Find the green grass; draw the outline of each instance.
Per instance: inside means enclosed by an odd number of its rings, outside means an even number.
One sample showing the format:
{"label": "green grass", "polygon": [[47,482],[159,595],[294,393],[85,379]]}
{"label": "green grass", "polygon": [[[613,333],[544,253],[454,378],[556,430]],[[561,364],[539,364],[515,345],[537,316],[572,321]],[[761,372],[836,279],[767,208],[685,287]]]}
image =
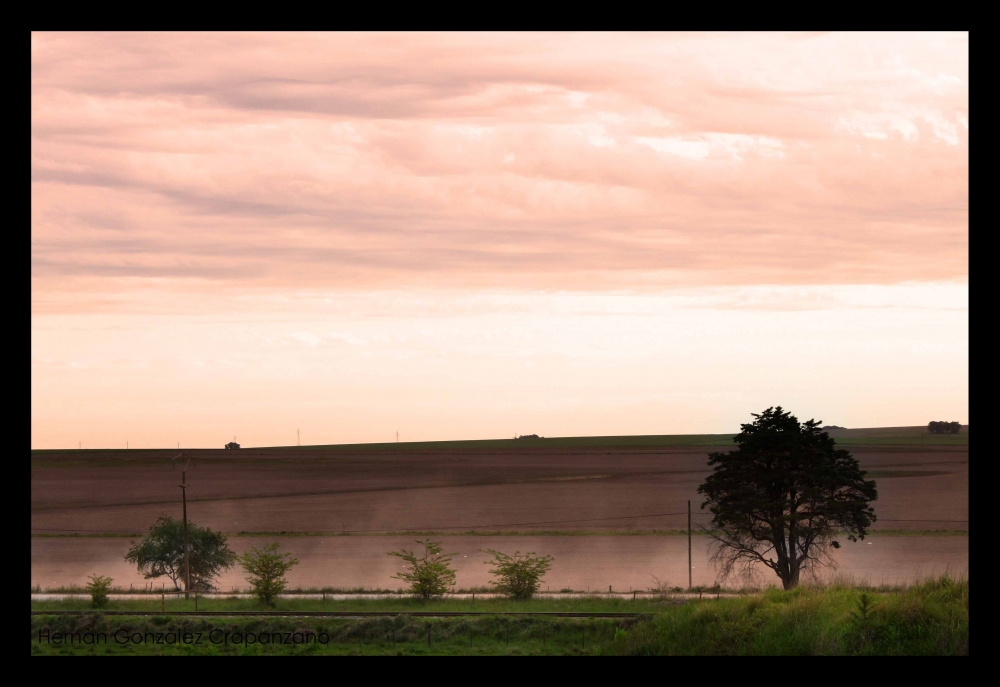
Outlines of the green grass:
{"label": "green grass", "polygon": [[829,434],[839,444],[847,446],[860,445],[881,446],[898,445],[936,447],[953,446],[968,446],[969,440],[969,426],[963,424],[958,435],[944,434],[937,435],[929,433],[926,426],[865,428],[834,430],[829,430]]}
{"label": "green grass", "polygon": [[[630,601],[598,598],[515,601],[495,600],[476,602],[442,600],[425,603],[404,599],[341,601],[325,604],[332,610],[398,610],[397,616],[360,619],[297,618],[282,617],[216,618],[171,617],[169,613],[151,617],[92,614],[31,617],[31,654],[36,655],[109,654],[202,655],[312,654],[377,655],[725,655],[968,655],[968,581],[940,578],[898,590],[882,592],[837,585],[821,589],[802,587],[789,592],[770,590],[758,595],[685,602],[664,597],[660,600]],[[487,616],[433,619],[408,616],[412,610],[469,610],[499,612],[513,610],[654,611],[649,618],[587,619]],[[207,638],[212,629],[224,633],[325,633],[326,642],[292,644],[214,643]],[[43,632],[77,633],[78,639],[106,636],[106,642],[59,644],[38,640]],[[87,602],[32,603],[32,608],[82,610]],[[202,643],[165,644],[171,633],[200,634]],[[140,634],[149,642],[117,644],[113,633]],[[231,610],[260,608],[253,601],[219,601]],[[130,611],[148,608],[149,601],[127,602]],[[282,600],[277,609],[292,610],[297,601]],[[862,612],[862,597],[868,596],[868,610]]]}
{"label": "green grass", "polygon": [[[398,616],[357,620],[343,619],[284,618],[218,620],[201,618],[139,617],[32,617],[31,655],[587,655],[599,651],[601,642],[611,642],[617,631],[635,624],[633,619],[580,619],[494,616],[455,618],[413,618],[402,614]],[[103,634],[106,640],[98,644],[56,644],[39,640],[40,632],[76,633],[79,638]],[[257,638],[262,634],[286,640],[288,633],[298,633],[304,640],[311,631],[319,640],[322,632],[327,640],[297,644],[261,644]],[[255,643],[211,642],[227,636],[235,641],[247,634],[254,633]],[[167,644],[171,632],[175,638],[187,634],[188,644]],[[140,635],[139,642],[115,642],[116,632],[121,637]]]}
{"label": "green grass", "polygon": [[[732,445],[733,433],[723,434],[700,434],[558,437],[534,439],[511,439],[345,444],[298,446],[248,447],[240,451],[223,454],[245,462],[252,457],[246,454],[257,451],[309,453],[315,451],[332,452],[382,451],[413,452],[440,452],[485,449],[535,448],[546,447],[612,448],[673,447],[727,447]],[[886,446],[895,445],[940,447],[969,445],[969,425],[963,425],[958,435],[931,435],[925,426],[843,429],[828,432],[838,443],[847,446],[859,445]],[[143,452],[164,452],[170,448],[157,449],[136,449],[32,450],[31,454],[37,468],[50,465],[43,459],[51,454],[78,455],[85,460],[89,454],[102,454],[101,460],[114,462],[107,453],[142,461]],[[64,457],[58,463],[65,464]]]}
{"label": "green grass", "polygon": [[[730,599],[684,604],[619,633],[615,640],[600,647],[602,653],[618,655],[968,655],[968,581],[939,578],[897,592],[873,593],[848,587],[820,589],[801,588],[788,592],[771,590],[758,597]],[[874,605],[864,619],[861,612],[862,595],[867,595]]]}
{"label": "green grass", "polygon": [[[524,612],[649,612],[661,609],[660,599],[640,598],[636,600],[593,595],[581,597],[536,598],[523,601],[516,601],[502,598],[464,599],[447,598],[425,601],[406,596],[390,598],[335,600],[282,598],[276,599],[271,607],[262,606],[257,600],[248,598],[198,598],[198,611],[338,611],[392,612],[403,613],[422,611],[475,612],[479,613]],[[62,600],[31,601],[31,611],[92,611],[89,599],[68,599]],[[160,595],[152,595],[149,599],[110,600],[104,610],[156,612],[161,610]],[[164,606],[166,612],[195,611],[194,599],[173,598],[167,597]]]}

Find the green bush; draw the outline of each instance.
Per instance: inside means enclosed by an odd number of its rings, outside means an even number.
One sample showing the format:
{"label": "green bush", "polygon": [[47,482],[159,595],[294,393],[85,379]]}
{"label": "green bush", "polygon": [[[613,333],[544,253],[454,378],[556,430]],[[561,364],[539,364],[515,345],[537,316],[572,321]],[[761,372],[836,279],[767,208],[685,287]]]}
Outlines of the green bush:
{"label": "green bush", "polygon": [[544,574],[551,568],[552,556],[537,557],[532,551],[522,554],[517,550],[512,556],[496,550],[484,550],[483,552],[493,556],[493,560],[485,562],[493,566],[490,572],[498,580],[490,582],[497,592],[515,599],[528,599],[537,592]]}
{"label": "green bush", "polygon": [[270,605],[275,597],[283,592],[287,585],[284,575],[299,561],[288,553],[280,554],[276,552],[280,544],[275,543],[265,546],[263,550],[258,550],[255,546],[237,559],[249,575],[245,578],[250,585],[252,593],[265,605]]}
{"label": "green bush", "polygon": [[113,580],[111,577],[101,576],[94,574],[89,577],[90,581],[85,588],[91,597],[91,605],[95,608],[103,608],[108,604],[109,598],[108,593],[111,587]]}
{"label": "green bush", "polygon": [[413,551],[403,550],[387,553],[403,560],[408,567],[393,577],[409,583],[411,593],[424,599],[442,595],[455,584],[456,573],[450,566],[451,557],[456,554],[442,554],[443,549],[440,544],[429,539],[415,541],[425,547],[424,557],[418,558]]}

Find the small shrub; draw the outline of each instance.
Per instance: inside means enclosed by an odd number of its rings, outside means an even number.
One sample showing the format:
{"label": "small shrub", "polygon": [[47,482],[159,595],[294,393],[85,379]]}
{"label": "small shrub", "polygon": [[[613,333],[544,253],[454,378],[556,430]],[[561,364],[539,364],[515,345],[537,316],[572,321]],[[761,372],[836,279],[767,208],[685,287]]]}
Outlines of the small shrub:
{"label": "small shrub", "polygon": [[426,599],[442,595],[455,584],[456,573],[449,565],[453,554],[442,554],[443,549],[439,543],[428,539],[415,542],[424,546],[425,552],[423,557],[418,558],[413,551],[403,550],[391,552],[387,554],[402,559],[407,565],[407,569],[392,577],[410,583],[410,593]]}
{"label": "small shrub", "polygon": [[496,550],[484,550],[483,552],[493,556],[493,561],[485,561],[494,567],[489,571],[498,580],[490,582],[492,586],[500,593],[515,599],[528,599],[537,591],[544,575],[551,567],[552,556],[535,556],[533,551],[522,554],[517,550],[512,556]]}
{"label": "small shrub", "polygon": [[245,578],[250,585],[252,593],[264,604],[271,604],[274,597],[282,593],[286,589],[287,583],[284,576],[299,561],[288,553],[280,554],[276,552],[280,544],[275,543],[265,546],[263,550],[258,550],[255,546],[237,559],[249,575]]}
{"label": "small shrub", "polygon": [[667,582],[661,580],[654,575],[652,576],[654,583],[648,590],[661,596],[667,596],[673,593],[679,593],[683,591],[681,587],[677,586],[672,586]]}
{"label": "small shrub", "polygon": [[857,622],[863,624],[867,623],[873,610],[878,604],[874,602],[874,597],[864,591],[856,601],[856,610],[851,612],[851,617]]}
{"label": "small shrub", "polygon": [[95,608],[103,608],[108,604],[109,598],[108,593],[111,587],[113,580],[111,577],[101,576],[95,574],[90,576],[90,582],[86,585],[85,589],[91,596],[91,605]]}

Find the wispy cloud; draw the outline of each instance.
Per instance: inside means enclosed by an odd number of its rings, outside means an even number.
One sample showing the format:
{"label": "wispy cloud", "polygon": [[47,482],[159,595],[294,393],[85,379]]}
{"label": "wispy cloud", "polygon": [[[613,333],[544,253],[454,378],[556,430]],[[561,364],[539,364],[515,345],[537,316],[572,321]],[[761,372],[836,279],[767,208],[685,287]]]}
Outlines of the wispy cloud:
{"label": "wispy cloud", "polygon": [[968,416],[967,258],[969,119],[967,34],[771,34],[37,33],[31,36],[32,446],[220,446],[236,433],[246,445],[289,444],[297,428],[317,442],[407,439],[486,438],[533,430],[548,435],[731,432],[754,411],[779,402],[800,414],[850,426],[899,425]]}
{"label": "wispy cloud", "polygon": [[32,257],[36,291],[65,287],[67,277],[89,277],[96,290],[105,279],[157,277],[283,287],[376,288],[411,284],[560,288],[632,285],[891,282],[959,277],[966,273],[968,59],[965,35],[735,35],[497,34],[36,34],[32,38]]}

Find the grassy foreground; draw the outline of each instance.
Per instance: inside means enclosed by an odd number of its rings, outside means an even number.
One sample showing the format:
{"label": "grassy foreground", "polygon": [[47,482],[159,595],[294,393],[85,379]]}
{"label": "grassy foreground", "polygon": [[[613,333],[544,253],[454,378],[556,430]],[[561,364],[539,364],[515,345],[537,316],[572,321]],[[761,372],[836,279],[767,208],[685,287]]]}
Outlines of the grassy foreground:
{"label": "grassy foreground", "polygon": [[[538,655],[968,655],[968,581],[941,578],[896,591],[881,592],[850,587],[801,588],[788,592],[772,590],[759,595],[686,602],[669,598],[636,602],[602,599],[533,600],[529,602],[440,600],[426,604],[402,600],[364,600],[326,603],[329,610],[399,610],[398,616],[362,619],[271,617],[189,618],[166,615],[125,617],[88,614],[68,616],[31,616],[31,654],[38,655],[109,654],[200,655]],[[413,618],[406,613],[415,610],[538,611],[542,610],[615,611],[630,610],[654,613],[646,618],[603,619],[485,616],[457,618]],[[86,602],[32,602],[32,609],[84,609]],[[253,609],[255,602],[218,600],[221,610]],[[149,609],[149,601],[127,601],[114,604],[128,610]],[[298,600],[281,600],[291,610]],[[54,642],[55,633],[64,633],[61,641]]]}
{"label": "grassy foreground", "polygon": [[765,592],[762,596],[679,606],[631,629],[619,632],[615,640],[601,647],[604,652],[617,655],[968,655],[968,581],[943,577],[892,593],[872,593],[850,588],[809,589],[801,588],[788,592],[774,590]]}

